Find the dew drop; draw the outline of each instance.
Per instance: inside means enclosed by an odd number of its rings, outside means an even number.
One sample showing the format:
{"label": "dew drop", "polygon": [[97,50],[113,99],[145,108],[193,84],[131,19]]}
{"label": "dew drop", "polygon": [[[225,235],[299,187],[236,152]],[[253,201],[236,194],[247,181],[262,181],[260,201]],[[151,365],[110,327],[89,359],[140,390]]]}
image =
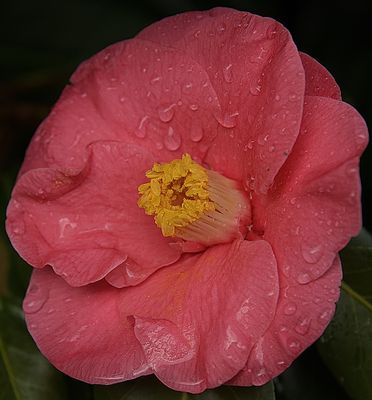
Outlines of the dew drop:
{"label": "dew drop", "polygon": [[288,97],[290,101],[293,101],[291,102],[298,100],[298,98],[297,94],[293,93],[289,94],[289,97]]}
{"label": "dew drop", "polygon": [[11,223],[11,229],[15,235],[22,235],[25,231],[25,225],[23,221],[19,219],[18,220]]}
{"label": "dew drop", "polygon": [[311,277],[308,273],[304,272],[302,273],[301,273],[297,276],[297,280],[299,284],[306,284],[310,282],[312,278]]}
{"label": "dew drop", "polygon": [[262,89],[262,85],[259,80],[257,83],[252,85],[249,90],[252,95],[257,96],[259,95]]}
{"label": "dew drop", "polygon": [[199,125],[197,125],[193,127],[190,134],[190,137],[193,142],[198,142],[201,140],[202,140],[204,134],[203,131],[202,127]]}
{"label": "dew drop", "polygon": [[229,64],[223,68],[223,75],[224,79],[227,83],[231,83],[232,81],[232,64]]}
{"label": "dew drop", "polygon": [[149,120],[149,116],[146,115],[141,119],[139,123],[138,128],[135,132],[135,135],[139,138],[144,138],[146,135],[146,129],[147,121]]}
{"label": "dew drop", "polygon": [[292,303],[288,303],[284,308],[284,314],[290,316],[288,315],[292,315],[296,312],[297,308],[296,304],[291,302]]}
{"label": "dew drop", "polygon": [[164,139],[164,144],[167,149],[171,151],[175,151],[179,149],[181,145],[181,136],[171,127],[169,127],[168,131]]}
{"label": "dew drop", "polygon": [[158,108],[158,113],[159,117],[162,122],[167,122],[171,121],[174,116],[175,111],[174,108],[177,105],[173,103],[170,105],[165,107],[163,106]]}
{"label": "dew drop", "polygon": [[264,145],[268,140],[269,139],[269,135],[267,134],[263,134],[259,135],[257,139],[257,143],[260,145]]}
{"label": "dew drop", "polygon": [[311,319],[309,318],[305,318],[300,320],[299,320],[296,326],[295,327],[295,331],[300,334],[302,335],[306,335],[308,332],[310,328],[311,323]]}
{"label": "dew drop", "polygon": [[226,128],[232,128],[236,126],[237,122],[237,117],[239,116],[239,112],[236,112],[232,114],[225,114],[221,117],[219,116],[215,116],[216,119],[220,125]]}
{"label": "dew drop", "polygon": [[272,38],[273,40],[277,33],[277,29],[276,27],[272,25],[267,28],[266,34],[267,38],[271,40]]}
{"label": "dew drop", "polygon": [[275,96],[275,100],[278,101],[280,101],[281,97],[279,94],[276,94]]}
{"label": "dew drop", "polygon": [[152,78],[150,82],[152,84],[154,84],[160,81],[162,78],[161,76],[157,76],[153,78]]}
{"label": "dew drop", "polygon": [[219,34],[223,34],[225,32],[226,28],[226,24],[224,23],[223,23],[217,27],[217,33]]}
{"label": "dew drop", "polygon": [[198,109],[198,105],[196,104],[192,104],[189,106],[190,110],[195,111],[199,110]]}
{"label": "dew drop", "polygon": [[293,354],[297,354],[300,352],[301,348],[300,342],[297,340],[293,338],[288,338],[287,342],[288,350]]}
{"label": "dew drop", "polygon": [[322,256],[323,255],[322,246],[321,244],[313,245],[309,245],[305,243],[302,243],[301,248],[302,255],[304,259],[307,263],[313,264],[318,262]]}
{"label": "dew drop", "polygon": [[190,93],[192,89],[193,85],[191,82],[186,83],[183,87],[182,90],[185,93]]}
{"label": "dew drop", "polygon": [[38,312],[43,306],[47,300],[49,295],[48,289],[44,287],[38,285],[32,284],[28,289],[26,298],[23,304],[23,308],[24,312],[29,314]]}
{"label": "dew drop", "polygon": [[286,277],[289,277],[290,275],[290,265],[285,264],[283,267],[283,272]]}
{"label": "dew drop", "polygon": [[320,313],[320,314],[318,318],[318,322],[323,325],[327,324],[330,319],[331,313],[332,313],[331,309],[327,309],[329,308],[325,309]]}
{"label": "dew drop", "polygon": [[350,176],[351,176],[355,175],[358,171],[358,169],[357,168],[353,166],[350,166],[346,168],[346,174]]}

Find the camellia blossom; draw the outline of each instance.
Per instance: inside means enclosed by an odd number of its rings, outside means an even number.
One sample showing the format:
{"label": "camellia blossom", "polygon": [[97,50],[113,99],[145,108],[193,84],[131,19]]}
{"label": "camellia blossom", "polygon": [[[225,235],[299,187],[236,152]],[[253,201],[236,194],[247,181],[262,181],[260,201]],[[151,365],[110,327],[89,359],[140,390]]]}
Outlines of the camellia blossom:
{"label": "camellia blossom", "polygon": [[172,389],[195,393],[221,385],[262,385],[281,373],[305,349],[321,335],[333,315],[339,294],[341,268],[338,253],[361,228],[359,158],[367,143],[367,129],[361,116],[341,99],[340,90],[329,72],[311,57],[298,51],[288,31],[275,20],[224,8],[203,12],[190,12],[167,18],[146,28],[133,39],[114,44],[80,65],[47,119],[40,126],[30,144],[7,210],[7,232],[18,253],[35,268],[23,306],[29,330],[42,353],[59,369],[72,377],[91,383],[110,384],[153,373]]}

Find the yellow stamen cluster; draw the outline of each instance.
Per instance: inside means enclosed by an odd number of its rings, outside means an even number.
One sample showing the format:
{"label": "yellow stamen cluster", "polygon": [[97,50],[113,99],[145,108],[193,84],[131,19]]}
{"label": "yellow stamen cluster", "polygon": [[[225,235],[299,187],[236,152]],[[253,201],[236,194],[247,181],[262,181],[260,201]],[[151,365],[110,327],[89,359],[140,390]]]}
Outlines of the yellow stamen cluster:
{"label": "yellow stamen cluster", "polygon": [[157,226],[161,229],[164,236],[177,236],[176,230],[186,226],[199,219],[201,215],[208,211],[214,210],[214,203],[209,199],[208,186],[208,176],[204,168],[192,160],[189,154],[184,154],[181,159],[174,160],[169,163],[160,164],[155,163],[152,169],[146,173],[146,177],[150,179],[150,182],[140,185],[138,191],[141,196],[138,202],[139,207],[144,208],[147,215],[153,215]]}
{"label": "yellow stamen cluster", "polygon": [[181,238],[188,241],[197,242],[204,245],[209,245],[231,241],[235,238],[241,236],[240,228],[242,219],[246,220],[250,213],[249,206],[244,195],[236,182],[221,175],[214,171],[208,170],[193,161],[189,154],[184,154],[181,159],[177,159],[170,162],[161,164],[155,163],[152,169],[145,174],[150,181],[139,186],[138,190],[140,195],[138,202],[139,207],[143,208],[148,215],[153,215],[157,226],[162,230],[163,235]]}

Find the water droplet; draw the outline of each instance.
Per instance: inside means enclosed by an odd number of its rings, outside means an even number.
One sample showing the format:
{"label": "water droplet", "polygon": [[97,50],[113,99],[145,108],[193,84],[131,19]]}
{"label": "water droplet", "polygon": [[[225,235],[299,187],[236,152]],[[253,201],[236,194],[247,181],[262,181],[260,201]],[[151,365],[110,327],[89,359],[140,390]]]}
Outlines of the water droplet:
{"label": "water droplet", "polygon": [[261,46],[258,52],[250,57],[250,61],[253,63],[258,63],[262,62],[265,58],[266,53],[267,55],[268,50]]}
{"label": "water droplet", "polygon": [[268,141],[269,137],[269,135],[267,134],[262,134],[258,136],[257,141],[259,145],[263,145]]}
{"label": "water droplet", "polygon": [[283,272],[286,277],[289,277],[290,275],[290,269],[291,269],[289,265],[285,264],[283,267]]}
{"label": "water droplet", "polygon": [[161,76],[157,76],[153,78],[152,78],[150,82],[152,84],[154,84],[160,81],[162,78]]}
{"label": "water droplet", "polygon": [[223,68],[223,75],[224,79],[227,83],[231,83],[232,81],[232,64],[229,64]]}
{"label": "water droplet", "polygon": [[164,107],[165,106],[159,107],[158,112],[159,117],[162,122],[167,122],[171,121],[174,116],[175,111],[174,108],[177,105],[173,103],[171,105]]}
{"label": "water droplet", "polygon": [[236,112],[232,114],[225,114],[221,117],[219,116],[215,116],[216,119],[220,125],[226,128],[232,128],[236,126],[237,122],[237,117],[239,116],[239,112]]}
{"label": "water droplet", "polygon": [[271,153],[275,151],[275,146],[273,145],[272,144],[269,148],[269,152],[271,152]]}
{"label": "water droplet", "polygon": [[292,315],[296,312],[297,308],[296,304],[291,302],[292,303],[288,303],[284,308],[284,314],[287,315]]}
{"label": "water droplet", "polygon": [[272,25],[268,27],[266,33],[267,38],[271,40],[272,39],[276,36],[277,32],[277,30],[276,26]]}
{"label": "water droplet", "polygon": [[248,149],[251,149],[249,150],[253,149],[253,147],[254,141],[252,140],[250,141],[249,141],[247,145]]}
{"label": "water droplet", "polygon": [[191,82],[186,83],[182,88],[182,91],[185,93],[190,93],[192,89],[193,85]]}
{"label": "water droplet", "polygon": [[190,104],[189,108],[193,111],[197,111],[198,109],[198,105],[196,104]]}
{"label": "water droplet", "polygon": [[199,142],[203,137],[203,130],[201,126],[199,125],[195,125],[192,129],[190,133],[190,137],[193,142]]}
{"label": "water droplet", "polygon": [[252,85],[249,90],[251,94],[255,96],[259,95],[262,89],[262,85],[260,79],[256,84],[252,84]]}
{"label": "water droplet", "polygon": [[311,276],[307,273],[305,272],[298,274],[297,279],[298,283],[302,284],[306,284],[310,282],[312,280]]}
{"label": "water droplet", "polygon": [[277,365],[282,368],[286,366],[286,362],[282,360],[278,360],[280,361],[277,361]]}
{"label": "water droplet", "polygon": [[49,295],[48,289],[46,287],[42,287],[38,285],[32,284],[28,289],[26,298],[23,304],[23,308],[24,312],[29,314],[38,312],[43,306],[47,300]]}
{"label": "water droplet", "polygon": [[171,151],[175,151],[179,149],[181,145],[181,136],[171,127],[169,127],[167,134],[164,139],[164,144],[167,149]]}
{"label": "water droplet", "polygon": [[297,94],[293,93],[289,94],[289,97],[288,97],[290,101],[293,101],[291,102],[298,100],[298,98]]}
{"label": "water droplet", "polygon": [[302,318],[304,319],[300,319],[295,327],[295,331],[300,334],[302,335],[306,335],[308,332],[310,328],[311,323],[311,319],[309,318]]}
{"label": "water droplet", "polygon": [[146,135],[146,129],[147,121],[149,120],[149,116],[146,115],[141,119],[139,123],[138,128],[135,132],[135,135],[139,138],[144,138]]}
{"label": "water droplet", "polygon": [[266,370],[265,368],[261,368],[257,371],[256,376],[258,378],[259,378],[264,375],[266,374]]}
{"label": "water droplet", "polygon": [[[25,225],[23,221],[24,220],[18,219],[11,223],[11,229],[15,235],[22,235],[25,231]],[[19,206],[17,207],[16,205],[16,208],[19,208]]]}
{"label": "water droplet", "polygon": [[323,255],[322,246],[321,244],[311,245],[310,245],[306,243],[302,243],[301,247],[302,255],[304,259],[307,263],[313,264],[318,262],[322,256]]}
{"label": "water droplet", "polygon": [[226,24],[224,23],[220,24],[217,28],[217,33],[219,34],[223,34],[225,32],[226,28]]}
{"label": "water droplet", "polygon": [[350,176],[351,176],[355,175],[358,171],[358,169],[356,167],[352,166],[348,166],[346,169],[346,174]]}
{"label": "water droplet", "polygon": [[288,350],[293,354],[297,354],[300,352],[301,348],[300,342],[297,340],[293,338],[288,338],[287,342]]}
{"label": "water droplet", "polygon": [[281,97],[279,94],[276,94],[275,96],[275,100],[278,101],[280,101]]}
{"label": "water droplet", "polygon": [[329,322],[332,312],[332,310],[327,308],[328,309],[324,309],[320,314],[318,318],[319,323],[323,325],[327,324]]}

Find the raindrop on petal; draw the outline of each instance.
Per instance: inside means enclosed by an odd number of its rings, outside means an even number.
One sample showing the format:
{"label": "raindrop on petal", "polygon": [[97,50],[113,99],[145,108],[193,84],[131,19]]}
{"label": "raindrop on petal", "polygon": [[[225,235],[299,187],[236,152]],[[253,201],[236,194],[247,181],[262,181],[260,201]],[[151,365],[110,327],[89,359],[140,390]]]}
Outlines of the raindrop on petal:
{"label": "raindrop on petal", "polygon": [[310,245],[306,243],[302,243],[301,248],[302,255],[304,259],[307,263],[313,264],[318,262],[322,256],[323,254],[323,249],[321,244],[311,245]]}
{"label": "raindrop on petal", "polygon": [[196,125],[191,129],[190,136],[191,140],[194,142],[198,142],[201,140],[202,140],[204,134],[203,131],[202,127],[200,125]]}
{"label": "raindrop on petal", "polygon": [[284,308],[284,314],[287,315],[292,315],[296,312],[297,308],[296,304],[292,302],[290,303],[288,303]]}
{"label": "raindrop on petal", "polygon": [[158,108],[158,113],[159,117],[162,122],[167,122],[171,121],[174,116],[175,111],[174,108],[177,105],[173,103],[170,105],[165,107],[163,106]]}
{"label": "raindrop on petal", "polygon": [[311,319],[309,318],[302,318],[304,319],[300,319],[295,327],[295,331],[300,334],[302,335],[306,335],[308,332],[310,328],[311,323]]}
{"label": "raindrop on petal", "polygon": [[304,272],[302,273],[301,273],[297,276],[297,280],[299,284],[305,284],[309,283],[312,279],[310,275],[308,273]]}
{"label": "raindrop on petal", "polygon": [[24,312],[29,314],[38,312],[43,306],[47,300],[49,296],[49,292],[47,288],[32,284],[27,291],[27,295],[23,304],[23,308]]}
{"label": "raindrop on petal", "polygon": [[229,64],[223,68],[223,75],[224,79],[227,83],[231,83],[232,81],[232,64]]}
{"label": "raindrop on petal", "polygon": [[171,127],[169,127],[168,131],[164,139],[164,144],[167,149],[171,151],[175,151],[179,149],[181,145],[181,136]]}
{"label": "raindrop on petal", "polygon": [[138,128],[135,132],[135,135],[140,138],[144,138],[146,135],[146,126],[148,119],[149,121],[149,116],[146,115],[141,119],[139,123]]}

